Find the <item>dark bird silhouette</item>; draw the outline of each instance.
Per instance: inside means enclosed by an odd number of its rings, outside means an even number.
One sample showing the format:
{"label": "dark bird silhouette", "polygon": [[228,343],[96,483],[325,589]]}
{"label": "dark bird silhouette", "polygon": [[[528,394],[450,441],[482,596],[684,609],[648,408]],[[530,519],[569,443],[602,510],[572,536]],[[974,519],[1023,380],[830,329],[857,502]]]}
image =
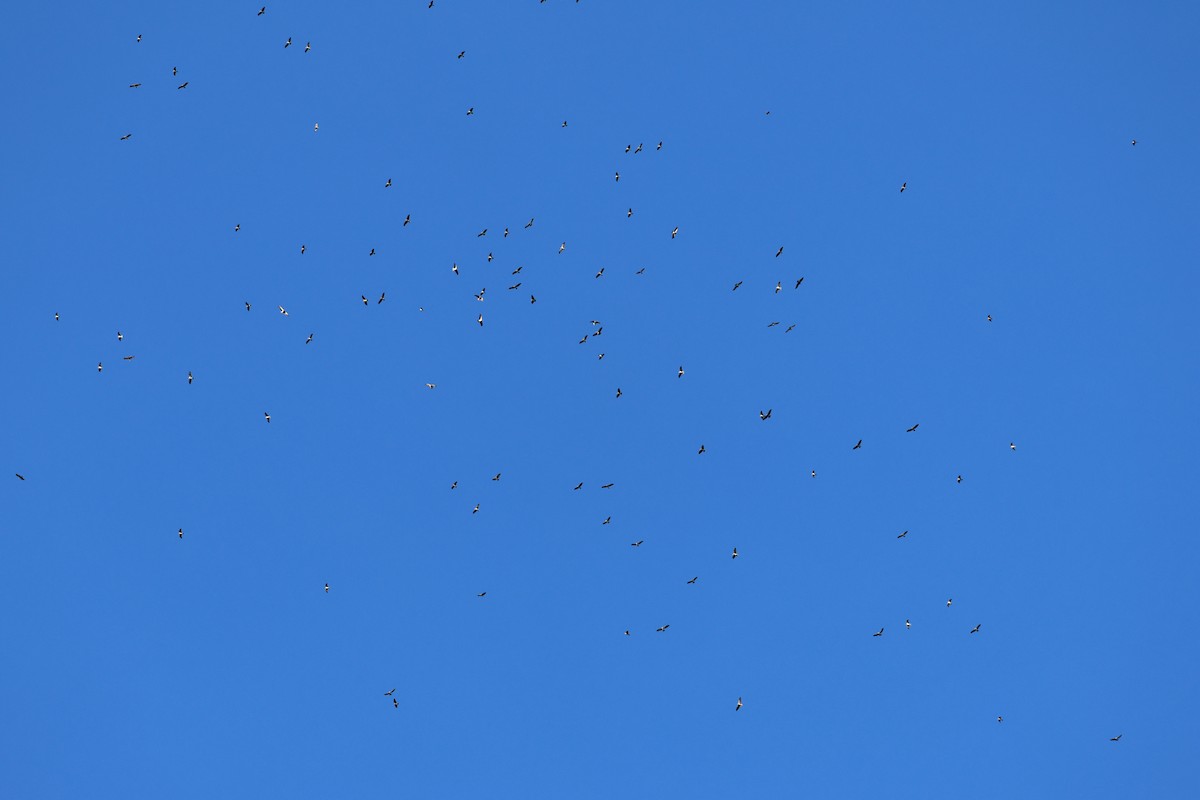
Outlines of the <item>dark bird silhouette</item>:
{"label": "dark bird silhouette", "polygon": [[777,257],[781,256],[782,252],[784,251],[784,247],[780,246],[775,255],[775,257]]}
{"label": "dark bird silhouette", "polygon": [[732,291],[735,291],[742,285],[743,281],[737,281],[732,288]]}
{"label": "dark bird silhouette", "polygon": [[189,371],[187,377],[188,383],[190,386],[193,382],[193,375],[191,371]]}
{"label": "dark bird silhouette", "polygon": [[1122,738],[1123,734],[1118,734],[1117,736],[1113,737],[1111,737],[1109,741],[1112,742],[1118,742]]}
{"label": "dark bird silhouette", "polygon": [[672,230],[671,235],[671,239],[675,239],[679,231],[678,225]]}
{"label": "dark bird silhouette", "polygon": [[269,413],[268,412],[264,412],[264,416],[267,423],[271,423],[271,417]]}
{"label": "dark bird silhouette", "polygon": [[130,133],[120,137],[121,142],[122,141],[128,140],[131,138],[132,134]]}
{"label": "dark bird silhouette", "polygon": [[605,489],[609,489],[614,487],[615,483],[611,483],[604,484],[599,488]]}
{"label": "dark bird silhouette", "polygon": [[687,581],[688,586],[696,583],[698,579],[698,576]]}
{"label": "dark bird silhouette", "polygon": [[909,428],[908,428],[906,432],[915,432],[918,428],[920,423],[918,423]]}
{"label": "dark bird silhouette", "polygon": [[306,245],[302,244],[300,251],[301,255],[305,254],[306,250]]}
{"label": "dark bird silhouette", "polygon": [[615,181],[618,182],[619,182],[620,177],[619,172],[615,172]]}
{"label": "dark bird silhouette", "polygon": [[324,583],[324,588],[325,594],[329,592],[330,587],[328,583]]}
{"label": "dark bird silhouette", "polygon": [[779,325],[781,323],[778,321],[774,321],[770,323],[769,323],[767,327],[769,328],[774,327]]}
{"label": "dark bird silhouette", "polygon": [[305,47],[303,52],[308,53],[311,49],[311,42],[306,42]]}
{"label": "dark bird silhouette", "polygon": [[390,178],[386,180],[384,189],[385,188],[390,188],[392,185],[392,181]]}
{"label": "dark bird silhouette", "polygon": [[501,473],[497,473],[496,475],[492,477],[492,481],[499,481],[501,477]]}
{"label": "dark bird silhouette", "polygon": [[56,312],[55,313],[54,318],[57,322],[60,318],[58,313]]}
{"label": "dark bird silhouette", "polygon": [[183,537],[183,531],[181,527],[177,532],[178,536],[178,538],[182,539]]}
{"label": "dark bird silhouette", "polygon": [[123,341],[123,335],[121,331],[117,331],[117,337],[118,341]]}
{"label": "dark bird silhouette", "polygon": [[22,481],[25,481],[26,479],[24,476],[19,473],[14,473],[17,478]]}
{"label": "dark bird silhouette", "polygon": [[292,39],[290,36],[285,43],[284,46],[285,49],[291,45],[292,43]]}
{"label": "dark bird silhouette", "polygon": [[765,413],[760,410],[759,414],[760,416],[760,420],[766,420],[771,418],[772,413],[773,409],[768,409]]}
{"label": "dark bird silhouette", "polygon": [[257,13],[257,16],[261,16],[265,14],[266,8],[264,5]]}
{"label": "dark bird silhouette", "polygon": [[472,511],[473,514],[478,513],[478,512],[480,508],[480,504],[476,503]]}
{"label": "dark bird silhouette", "polygon": [[911,629],[911,624],[910,622],[907,618],[905,621],[905,625],[906,629]]}
{"label": "dark bird silhouette", "polygon": [[251,303],[247,302],[244,302],[245,307],[248,312],[251,310]]}
{"label": "dark bird silhouette", "polygon": [[576,491],[582,488],[584,484],[582,481],[573,488],[573,491]]}
{"label": "dark bird silhouette", "polygon": [[657,629],[657,632],[663,632],[669,628],[669,624],[667,624],[662,626]]}
{"label": "dark bird silhouette", "polygon": [[997,718],[997,722],[1000,723],[1004,722],[1003,721],[1003,717],[1002,716],[998,716]]}
{"label": "dark bird silhouette", "polygon": [[677,374],[677,378],[682,378],[685,373],[684,369],[681,364],[678,369]]}
{"label": "dark bird silhouette", "polygon": [[365,307],[369,306],[369,302],[365,295],[360,295],[361,300],[364,307]]}
{"label": "dark bird silhouette", "polygon": [[739,556],[738,551],[736,547],[732,550],[731,559],[735,559]]}
{"label": "dark bird silhouette", "polygon": [[527,229],[533,226],[534,222],[534,218],[532,216],[528,223],[525,224],[525,229]]}
{"label": "dark bird silhouette", "polygon": [[972,634],[979,632],[981,627],[978,623],[970,632]]}
{"label": "dark bird silhouette", "polygon": [[140,43],[140,42],[142,39],[142,35],[138,34],[136,38],[136,42]]}
{"label": "dark bird silhouette", "polygon": [[466,113],[466,115],[471,116],[469,115],[474,115],[474,108],[470,107]]}
{"label": "dark bird silhouette", "polygon": [[616,398],[619,398],[623,395],[622,390],[618,387],[617,391],[616,392]]}
{"label": "dark bird silhouette", "polygon": [[314,334],[310,333],[305,342],[305,344],[311,343],[313,339]]}
{"label": "dark bird silhouette", "polygon": [[485,597],[487,593],[485,590],[484,592],[480,593],[477,594],[477,597]]}
{"label": "dark bird silhouette", "polygon": [[530,299],[530,303],[535,305],[536,301],[536,300],[535,296],[531,294]]}
{"label": "dark bird silhouette", "polygon": [[637,542],[631,543],[632,548],[633,547],[640,547],[644,540],[638,540]]}
{"label": "dark bird silhouette", "polygon": [[743,706],[742,698],[738,696],[737,702],[735,707],[735,711],[740,710]]}
{"label": "dark bird silhouette", "polygon": [[483,316],[484,315],[480,314],[477,319],[477,322],[480,327],[482,327],[484,323],[483,322]]}
{"label": "dark bird silhouette", "polygon": [[863,439],[859,439],[856,444],[852,447],[852,450],[856,450],[861,449]]}
{"label": "dark bird silhouette", "polygon": [[178,86],[177,89],[185,89],[189,85],[189,81],[185,81],[185,82]]}
{"label": "dark bird silhouette", "polygon": [[880,637],[883,635],[884,629],[882,626],[881,629],[877,632],[872,635],[875,637]]}
{"label": "dark bird silhouette", "polygon": [[382,292],[378,300],[377,299],[377,304],[381,304],[385,299],[386,293]]}
{"label": "dark bird silhouette", "polygon": [[102,372],[103,367],[102,366],[102,362],[98,362],[97,368],[98,370],[98,372]]}
{"label": "dark bird silhouette", "polygon": [[393,697],[393,706],[396,710],[399,707],[397,699]]}
{"label": "dark bird silhouette", "polygon": [[900,534],[895,538],[905,538],[909,532],[907,529]]}
{"label": "dark bird silhouette", "polygon": [[952,598],[949,598],[946,603],[946,605],[947,607],[951,607],[952,603]]}
{"label": "dark bird silhouette", "polygon": [[656,150],[661,150],[663,146],[663,142],[661,141],[656,145]]}
{"label": "dark bird silhouette", "polygon": [[703,454],[707,451],[705,447],[702,443],[698,451],[698,454]]}
{"label": "dark bird silhouette", "polygon": [[137,88],[141,86],[142,85],[139,81],[139,83],[134,83],[129,85],[129,88]]}
{"label": "dark bird silhouette", "polygon": [[797,325],[793,324],[786,329],[785,328],[785,333],[787,333],[794,329]]}
{"label": "dark bird silhouette", "polygon": [[460,51],[460,52],[457,56],[458,59],[463,59],[465,56],[465,52],[467,51],[463,50],[465,51]]}
{"label": "dark bird silhouette", "polygon": [[604,519],[601,524],[603,525],[607,525],[611,523],[611,516],[609,516]]}
{"label": "dark bird silhouette", "polygon": [[454,481],[451,486],[450,489],[452,490],[456,488],[458,482],[456,481]]}
{"label": "dark bird silhouette", "polygon": [[903,182],[901,187],[899,191],[902,193],[906,190],[906,186],[907,186],[906,182]]}
{"label": "dark bird silhouette", "polygon": [[477,234],[477,238],[483,237],[486,236],[488,229],[484,228]]}
{"label": "dark bird silhouette", "polygon": [[127,361],[134,360],[135,356],[131,355],[127,356],[124,356],[123,359]]}
{"label": "dark bird silhouette", "polygon": [[961,483],[963,479],[960,473],[956,478],[956,483]]}
{"label": "dark bird silhouette", "polygon": [[178,72],[177,67],[173,67],[172,70],[172,75],[176,77]]}

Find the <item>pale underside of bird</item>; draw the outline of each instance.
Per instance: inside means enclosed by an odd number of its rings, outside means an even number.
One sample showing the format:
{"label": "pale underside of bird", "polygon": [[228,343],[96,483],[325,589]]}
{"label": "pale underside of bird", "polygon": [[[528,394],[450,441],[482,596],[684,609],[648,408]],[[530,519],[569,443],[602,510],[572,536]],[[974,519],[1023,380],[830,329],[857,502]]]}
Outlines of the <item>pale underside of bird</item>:
{"label": "pale underside of bird", "polygon": [[738,697],[735,708],[735,711],[740,710],[743,706],[742,698]]}
{"label": "pale underside of bird", "polygon": [[738,558],[739,554],[737,548],[735,547],[732,551],[731,558],[734,559]]}

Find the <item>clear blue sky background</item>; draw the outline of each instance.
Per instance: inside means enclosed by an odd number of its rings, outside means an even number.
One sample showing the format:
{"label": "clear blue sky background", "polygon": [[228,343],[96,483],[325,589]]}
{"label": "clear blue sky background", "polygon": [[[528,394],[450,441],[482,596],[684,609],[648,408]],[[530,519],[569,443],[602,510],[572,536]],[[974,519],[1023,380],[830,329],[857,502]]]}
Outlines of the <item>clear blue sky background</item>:
{"label": "clear blue sky background", "polygon": [[948,797],[1194,797],[1198,731],[1196,535],[1197,39],[1200,8],[1188,3],[759,3],[605,0],[291,2],[244,3],[25,3],[8,8],[0,42],[6,92],[0,225],[0,451],[8,478],[0,480],[0,795],[7,797]]}

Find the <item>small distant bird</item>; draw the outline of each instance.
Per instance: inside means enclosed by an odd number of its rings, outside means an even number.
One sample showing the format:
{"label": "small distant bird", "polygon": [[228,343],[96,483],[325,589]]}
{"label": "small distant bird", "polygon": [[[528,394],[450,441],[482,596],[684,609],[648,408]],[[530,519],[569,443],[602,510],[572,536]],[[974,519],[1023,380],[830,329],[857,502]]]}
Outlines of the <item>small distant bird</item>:
{"label": "small distant bird", "polygon": [[121,331],[117,331],[117,335],[118,341],[123,341],[123,335]]}
{"label": "small distant bird", "polygon": [[301,255],[305,254],[306,250],[306,245],[302,244],[300,251]]}
{"label": "small distant bird", "polygon": [[484,228],[477,234],[477,238],[486,236],[488,229]]}
{"label": "small distant bird", "polygon": [[573,488],[573,491],[576,491],[582,488],[584,484],[582,481]]}
{"label": "small distant bird", "polygon": [[328,583],[325,583],[324,585],[324,589],[325,593],[328,593],[330,588]]}
{"label": "small distant bird", "polygon": [[457,275],[459,274],[459,270],[456,263],[452,263],[452,272]]}
{"label": "small distant bird", "polygon": [[621,389],[618,386],[616,393],[616,398],[620,398],[623,394]]}
{"label": "small distant bird", "polygon": [[502,238],[507,238],[509,234],[509,229],[505,226],[502,236]]}
{"label": "small distant bird", "polygon": [[688,586],[696,583],[698,579],[698,576],[687,581]]}
{"label": "small distant bird", "polygon": [[98,362],[97,368],[98,370],[98,372],[102,372],[103,367],[102,366],[102,362]]}
{"label": "small distant bird", "polygon": [[780,246],[775,255],[775,257],[779,257],[782,253],[785,247],[781,246]]}
{"label": "small distant bird", "polygon": [[467,51],[463,50],[465,51],[460,51],[460,52],[457,56],[458,59],[463,59],[465,56],[465,52]]}
{"label": "small distant bird", "polygon": [[[641,152],[643,148],[643,144],[639,143],[638,147],[633,151],[635,155]],[[578,0],[575,1],[578,2]]]}
{"label": "small distant bird", "polygon": [[451,486],[450,489],[452,490],[456,488],[458,482],[456,481],[454,481]]}
{"label": "small distant bird", "polygon": [[565,242],[563,242],[562,244],[561,242],[558,252],[559,253],[561,254],[565,249]]}
{"label": "small distant bird", "polygon": [[661,150],[663,146],[663,142],[661,141],[656,145],[656,150]]}
{"label": "small distant bird", "polygon": [[1111,737],[1109,741],[1112,742],[1117,742],[1122,738],[1123,734],[1118,734],[1117,736],[1113,737]]}
{"label": "small distant bird", "polygon": [[257,13],[257,16],[261,16],[265,14],[266,8],[264,5]]}
{"label": "small distant bird", "polygon": [[899,192],[903,193],[906,189],[907,185],[905,181],[900,188]]}
{"label": "small distant bird", "polygon": [[1134,139],[1132,140],[1131,141],[1131,146],[1136,146],[1138,140]]}
{"label": "small distant bird", "polygon": [[956,483],[961,483],[963,479],[961,475],[961,474],[956,477]]}
{"label": "small distant bird", "polygon": [[1004,722],[1003,721],[1003,717],[1002,716],[998,716],[997,718],[997,722],[1000,723]]}
{"label": "small distant bird", "polygon": [[388,692],[385,693],[384,696],[391,696],[395,693],[396,689],[394,688]]}
{"label": "small distant bird", "polygon": [[534,222],[534,218],[531,217],[530,221],[523,226],[527,229],[533,226]]}
{"label": "small distant bird", "polygon": [[1016,447],[1014,442],[1010,442],[1010,450],[1015,451],[1016,451]]}
{"label": "small distant bird", "polygon": [[679,231],[678,225],[672,230],[671,235],[671,239],[675,239]]}
{"label": "small distant bird", "polygon": [[640,547],[644,540],[638,540],[637,542],[631,543],[632,548],[633,547]]}
{"label": "small distant bird", "polygon": [[852,450],[856,450],[861,449],[862,443],[862,439],[859,439],[856,444],[852,447]]}
{"label": "small distant bird", "polygon": [[946,605],[948,607],[950,607],[952,604],[952,598],[951,598],[947,600]]}
{"label": "small distant bird", "polygon": [[596,273],[595,278],[597,278],[601,277],[604,273],[604,268],[602,268]]}
{"label": "small distant bird", "polygon": [[798,289],[803,282],[805,277],[801,277],[795,282],[794,289]]}
{"label": "small distant bird", "polygon": [[732,288],[732,291],[735,291],[742,285],[743,281],[737,281]]}
{"label": "small distant bird", "polygon": [[17,478],[22,481],[26,480],[24,476],[19,473],[14,473]]}
{"label": "small distant bird", "polygon": [[313,339],[314,334],[310,333],[305,342],[305,344],[311,343]]}
{"label": "small distant bird", "polygon": [[794,329],[797,325],[793,324],[786,329],[785,328],[785,333],[787,333]]}
{"label": "small distant bird", "polygon": [[905,625],[906,629],[911,629],[911,624],[910,622],[907,618],[905,621]]}
{"label": "small distant bird", "polygon": [[138,34],[136,38],[136,42],[140,42],[142,39],[142,35]]}
{"label": "small distant bird", "polygon": [[778,321],[774,321],[770,323],[769,323],[767,327],[769,328],[774,327],[779,325],[781,323]]}
{"label": "small distant bird", "polygon": [[371,248],[370,253],[369,251],[369,256],[373,256],[377,253],[376,252],[375,248]]}
{"label": "small distant bird", "polygon": [[313,127],[314,132],[317,132],[319,129],[319,123],[314,123],[314,129]]}
{"label": "small distant bird", "polygon": [[777,283],[775,289],[775,293],[778,294],[781,290],[781,281],[777,281]]}
{"label": "small distant bird", "polygon": [[478,593],[477,596],[481,598],[486,596],[487,592],[485,590],[484,592]]}
{"label": "small distant bird", "polygon": [[482,327],[483,325],[483,316],[481,313],[478,317],[477,321],[478,325]]}
{"label": "small distant bird", "polygon": [[909,531],[905,530],[900,534],[895,538],[904,538],[908,535]]}
{"label": "small distant bird", "polygon": [[177,534],[178,532],[178,538],[182,539],[183,537],[183,532],[182,528],[179,528]]}
{"label": "small distant bird", "polygon": [[568,123],[565,119],[562,123],[561,127],[564,128],[568,127]]}
{"label": "small distant bird", "polygon": [[601,525],[606,525],[611,523],[611,516],[607,516],[605,520],[602,521]]}
{"label": "small distant bird", "polygon": [[189,85],[189,81],[185,81],[185,82],[178,86],[177,89],[182,90],[180,89],[185,89]]}
{"label": "small distant bird", "polygon": [[812,470],[811,473],[811,477],[814,478],[815,478],[817,474],[815,470]]}
{"label": "small distant bird", "polygon": [[731,559],[735,559],[739,556],[738,551],[736,547],[732,550]]}
{"label": "small distant bird", "polygon": [[427,388],[432,389],[436,388],[436,384],[432,383],[425,383],[425,384]]}
{"label": "small distant bird", "polygon": [[478,512],[480,507],[480,504],[476,503],[474,507],[472,513],[474,514]]}
{"label": "small distant bird", "polygon": [[191,371],[189,371],[187,377],[188,383],[190,386],[193,382],[193,375]]}
{"label": "small distant bird", "polygon": [[740,710],[743,706],[742,698],[740,696],[737,700],[736,706],[735,707],[735,711]]}
{"label": "small distant bird", "polygon": [[235,225],[235,232],[239,232],[240,230],[240,223],[236,224]]}
{"label": "small distant bird", "polygon": [[625,630],[624,635],[628,636],[632,634],[630,632],[627,628],[627,630]]}
{"label": "small distant bird", "polygon": [[285,49],[291,45],[292,43],[292,39],[290,36],[285,43],[284,46]]}
{"label": "small distant bird", "polygon": [[487,255],[487,260],[489,263],[493,261],[494,255],[493,257],[493,253],[489,252]]}
{"label": "small distant bird", "polygon": [[306,42],[306,44],[303,52],[308,53],[311,49],[311,42]]}
{"label": "small distant bird", "polygon": [[130,360],[134,360],[135,356],[131,355],[127,356],[123,356],[123,360],[129,361]]}
{"label": "small distant bird", "polygon": [[377,304],[381,304],[385,299],[386,293],[382,292],[378,300],[377,299]]}
{"label": "small distant bird", "polygon": [[494,476],[493,476],[491,480],[495,481],[499,481],[502,473],[498,473]]}
{"label": "small distant bird", "polygon": [[615,483],[610,483],[602,485],[600,488],[605,489],[613,488],[615,485]]}
{"label": "small distant bird", "polygon": [[919,425],[919,423],[915,424],[906,430],[906,432],[914,432],[918,429]]}
{"label": "small distant bird", "polygon": [[384,189],[385,188],[390,188],[392,185],[392,181],[390,178],[386,180]]}
{"label": "small distant bird", "polygon": [[626,147],[624,152],[627,154],[631,151],[632,147],[632,145],[631,144]]}
{"label": "small distant bird", "polygon": [[663,632],[669,628],[669,624],[667,624],[662,626],[657,629],[657,632]]}
{"label": "small distant bird", "polygon": [[883,635],[884,629],[882,626],[881,629],[877,632],[872,635],[875,637],[880,637]]}
{"label": "small distant bird", "polygon": [[615,172],[615,181],[618,182],[619,182],[620,177],[619,172]]}
{"label": "small distant bird", "polygon": [[704,454],[706,451],[705,445],[701,443],[699,450],[698,449],[698,454]]}
{"label": "small distant bird", "polygon": [[285,308],[280,305],[278,308],[281,314],[281,315],[286,316],[290,316],[289,315]]}
{"label": "small distant bird", "polygon": [[601,353],[599,354],[598,355],[598,360],[603,360],[605,353]]}
{"label": "small distant bird", "polygon": [[993,321],[992,317],[989,313],[987,316],[986,314],[986,321],[990,322],[989,323]]}
{"label": "small distant bird", "polygon": [[474,114],[474,108],[472,107],[471,106],[465,114],[469,116]]}
{"label": "small distant bird", "polygon": [[535,296],[531,294],[530,299],[530,303],[535,305],[536,301],[536,300]]}
{"label": "small distant bird", "polygon": [[646,269],[644,267],[640,269],[634,274],[638,275],[641,275],[645,273]]}
{"label": "small distant bird", "polygon": [[54,316],[54,317],[57,322],[60,318],[58,313],[56,312]]}
{"label": "small distant bird", "polygon": [[142,85],[139,81],[139,83],[134,83],[129,85],[129,88],[137,88],[141,86]]}
{"label": "small distant bird", "polygon": [[247,302],[244,302],[245,307],[248,312],[251,310],[251,303]]}
{"label": "small distant bird", "polygon": [[774,409],[768,409],[765,413],[760,410],[759,414],[760,416],[760,420],[766,420],[771,418],[772,410]]}
{"label": "small distant bird", "polygon": [[173,67],[172,70],[172,75],[176,77],[178,72],[177,67]]}
{"label": "small distant bird", "polygon": [[972,634],[979,632],[981,627],[978,623],[970,632]]}
{"label": "small distant bird", "polygon": [[682,378],[685,373],[684,369],[681,364],[681,366],[679,366],[677,374],[677,378]]}
{"label": "small distant bird", "polygon": [[631,218],[633,213],[632,208],[627,209],[627,218]]}
{"label": "small distant bird", "polygon": [[264,415],[266,422],[270,423],[271,422],[271,418],[269,413],[264,411]]}

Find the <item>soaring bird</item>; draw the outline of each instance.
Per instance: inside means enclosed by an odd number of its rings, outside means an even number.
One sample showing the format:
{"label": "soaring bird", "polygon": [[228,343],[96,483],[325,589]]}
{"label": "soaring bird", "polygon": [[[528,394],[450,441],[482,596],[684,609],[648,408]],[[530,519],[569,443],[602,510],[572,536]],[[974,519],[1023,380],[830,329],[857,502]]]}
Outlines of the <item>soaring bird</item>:
{"label": "soaring bird", "polygon": [[573,489],[573,491],[577,491],[583,487],[584,483],[580,481]]}
{"label": "soaring bird", "polygon": [[1112,742],[1117,742],[1122,738],[1123,734],[1118,734],[1117,736],[1113,737],[1111,737],[1109,741]]}
{"label": "soaring bird", "polygon": [[987,316],[986,314],[986,321],[990,322],[989,323],[993,321],[992,317],[989,313]]}
{"label": "soaring bird", "polygon": [[1138,140],[1134,139],[1132,140],[1131,141],[1131,146],[1136,146]]}
{"label": "soaring bird", "polygon": [[637,275],[641,275],[645,273],[646,269],[645,267],[638,269],[635,274]]}
{"label": "soaring bird", "polygon": [[801,277],[795,282],[794,289],[798,289],[803,282],[805,277]]}
{"label": "soaring bird", "polygon": [[615,181],[618,182],[619,182],[620,177],[619,172],[615,172]]}
{"label": "soaring bird", "polygon": [[385,187],[383,188],[390,188],[392,185],[392,181],[389,177],[385,183]]}
{"label": "soaring bird", "polygon": [[305,344],[311,343],[313,339],[314,334],[310,333],[306,340],[305,339]]}
{"label": "soaring bird", "polygon": [[675,239],[679,231],[678,225],[672,230],[671,235],[671,239]]}
{"label": "soaring bird", "polygon": [[1010,450],[1015,451],[1016,449],[1015,443],[1011,442],[1010,443]]}
{"label": "soaring bird", "polygon": [[875,637],[880,637],[883,635],[884,629],[882,626],[881,629],[877,632],[872,635]]}
{"label": "soaring bird", "polygon": [[58,313],[56,311],[54,317],[56,321],[59,321],[60,318]]}
{"label": "soaring bird", "polygon": [[117,331],[117,335],[118,341],[123,341],[123,335],[121,331]]}
{"label": "soaring bird", "polygon": [[632,635],[631,634],[630,630],[626,629],[624,632],[624,635],[628,636]]}
{"label": "soaring bird", "polygon": [[781,246],[780,246],[776,254],[775,253],[775,257],[779,257],[782,253],[785,247]]}
{"label": "soaring bird", "polygon": [[918,423],[909,428],[908,428],[906,432],[915,432],[918,428],[920,423]]}
{"label": "soaring bird", "polygon": [[134,83],[129,85],[129,88],[137,88],[141,86],[142,85],[139,81],[139,83]]}
{"label": "soaring bird", "polygon": [[313,127],[314,132],[317,132],[319,129],[319,123],[314,123],[314,129]]}
{"label": "soaring bird", "polygon": [[621,389],[618,386],[616,393],[616,398],[620,398],[623,394]]}
{"label": "soaring bird", "polygon": [[132,134],[130,133],[120,137],[121,142],[130,139]]}
{"label": "soaring bird", "polygon": [[488,229],[484,228],[477,234],[477,238],[483,237],[486,236]]}
{"label": "soaring bird", "polygon": [[743,706],[742,698],[740,696],[737,700],[736,706],[735,707],[735,711],[740,710]]}
{"label": "soaring bird", "polygon": [[906,190],[906,186],[907,186],[906,182],[903,182],[901,187],[899,191],[902,193]]}
{"label": "soaring bird", "polygon": [[765,413],[760,410],[759,414],[760,416],[760,420],[766,420],[771,418],[772,410],[774,409],[768,409]]}
{"label": "soaring bird", "polygon": [[456,263],[452,263],[452,272],[457,275],[460,274]]}
{"label": "soaring bird", "polygon": [[815,478],[817,474],[815,470],[812,470],[811,473],[811,477],[814,478]]}
{"label": "soaring bird", "polygon": [[527,229],[533,226],[534,222],[534,218],[532,216],[528,223],[525,224],[525,229]]}
{"label": "soaring bird", "polygon": [[189,370],[187,379],[190,386],[193,382],[193,375],[191,371],[190,372]]}
{"label": "soaring bird", "polygon": [[281,314],[281,315],[286,316],[290,316],[289,315],[286,309],[280,305],[279,304],[278,308]]}
{"label": "soaring bird", "polygon": [[678,367],[677,378],[682,378],[685,373],[682,365]]}
{"label": "soaring bird", "polygon": [[698,576],[697,576],[687,581],[688,586],[696,583],[698,579]]}
{"label": "soaring bird", "polygon": [[631,150],[633,145],[629,144],[625,149],[624,153],[628,154]]}
{"label": "soaring bird", "polygon": [[908,535],[909,531],[905,530],[900,534],[895,538],[904,538]]}
{"label": "soaring bird", "polygon": [[561,254],[565,249],[565,241],[560,244],[560,247],[557,253]]}
{"label": "soaring bird", "polygon": [[103,367],[102,366],[102,362],[98,362],[97,368],[98,370],[98,372],[102,372]]}
{"label": "soaring bird", "polygon": [[1002,723],[1003,721],[1003,717],[998,715],[997,720],[998,723]]}
{"label": "soaring bird", "polygon": [[979,632],[981,626],[978,624],[969,632],[973,634]]}
{"label": "soaring bird", "polygon": [[472,511],[473,514],[478,513],[480,506],[479,502],[474,507]]}
{"label": "soaring bird", "polygon": [[432,389],[436,388],[436,384],[432,383],[425,383],[425,386],[430,389]]}
{"label": "soaring bird", "polygon": [[451,490],[455,489],[457,486],[458,481],[454,481],[451,486]]}
{"label": "soaring bird", "polygon": [[793,324],[786,329],[785,328],[785,333],[787,333],[794,329],[797,325]]}
{"label": "soaring bird", "polygon": [[292,39],[290,36],[285,43],[284,46],[285,49],[291,45],[292,43]]}
{"label": "soaring bird", "polygon": [[494,476],[492,478],[493,481],[499,481],[502,473],[498,473]]}
{"label": "soaring bird", "polygon": [[325,583],[324,585],[324,589],[325,593],[328,593],[330,588],[328,583]]}
{"label": "soaring bird", "polygon": [[775,289],[775,293],[778,294],[781,290],[781,281],[777,281],[777,283]]}
{"label": "soaring bird", "polygon": [[742,285],[743,281],[737,281],[732,288],[732,291],[735,291]]}
{"label": "soaring bird", "polygon": [[141,39],[142,41],[142,36],[140,33],[136,38],[136,42],[140,43]]}
{"label": "soaring bird", "polygon": [[600,488],[605,489],[609,489],[614,487],[615,485],[616,484],[611,482],[606,484],[602,484]]}
{"label": "soaring bird", "polygon": [[305,47],[303,52],[308,53],[311,49],[311,42],[306,42]]}
{"label": "soaring bird", "polygon": [[600,268],[598,272],[596,273],[595,278],[597,278],[601,277],[604,273],[604,268]]}
{"label": "soaring bird", "polygon": [[177,67],[173,67],[172,70],[172,75],[176,77],[178,72]]}
{"label": "soaring bird", "polygon": [[467,51],[463,50],[465,51],[460,51],[460,52],[457,56],[458,59],[463,59],[465,56],[465,52]]}
{"label": "soaring bird", "polygon": [[627,218],[631,218],[633,213],[632,207],[627,210]]}
{"label": "soaring bird", "polygon": [[264,5],[257,13],[257,16],[261,16],[265,14],[266,8]]}
{"label": "soaring bird", "polygon": [[123,359],[127,361],[134,360],[135,356],[131,355],[127,355],[129,356],[124,356]]}
{"label": "soaring bird", "polygon": [[663,632],[669,628],[669,624],[667,624],[662,626],[657,629],[657,632]]}
{"label": "soaring bird", "polygon": [[911,629],[911,625],[910,620],[906,619],[905,621],[905,625],[906,629]]}
{"label": "soaring bird", "polygon": [[698,454],[704,454],[706,451],[705,445],[701,443],[699,450],[698,449]]}
{"label": "soaring bird", "polygon": [[179,528],[177,534],[178,532],[178,538],[182,539],[183,537],[183,532],[182,528]]}
{"label": "soaring bird", "polygon": [[22,481],[26,480],[24,476],[19,473],[14,473],[17,478]]}
{"label": "soaring bird", "polygon": [[477,321],[478,325],[482,327],[484,323],[483,322],[483,316],[484,315],[480,314],[477,319]]}
{"label": "soaring bird", "polygon": [[370,253],[369,251],[369,256],[374,256],[376,252],[375,249],[376,248],[371,248]]}
{"label": "soaring bird", "polygon": [[961,483],[963,479],[960,473],[956,478],[956,483]]}
{"label": "soaring bird", "polygon": [[381,304],[385,300],[386,292],[381,292],[381,294],[377,302],[377,304]]}
{"label": "soaring bird", "polygon": [[235,225],[235,232],[239,232],[240,230],[240,223],[236,224]]}
{"label": "soaring bird", "polygon": [[479,593],[478,592],[477,597],[485,597],[487,593],[485,590],[484,592]]}
{"label": "soaring bird", "polygon": [[465,114],[469,116],[474,114],[474,108],[472,107],[471,106]]}
{"label": "soaring bird", "polygon": [[607,525],[611,523],[611,516],[607,516],[605,520],[603,520],[601,524],[603,525]]}
{"label": "soaring bird", "polygon": [[266,422],[270,423],[271,421],[271,417],[269,413],[264,411],[264,415]]}
{"label": "soaring bird", "polygon": [[306,245],[302,244],[300,251],[301,255],[305,254],[306,250]]}
{"label": "soaring bird", "polygon": [[394,695],[396,689],[394,688],[388,692],[384,693],[385,697]]}
{"label": "soaring bird", "polygon": [[859,439],[856,444],[852,447],[852,451],[853,450],[861,449],[862,443],[862,439]]}
{"label": "soaring bird", "polygon": [[189,85],[189,81],[185,81],[185,82],[178,86],[177,89],[185,89]]}
{"label": "soaring bird", "polygon": [[736,547],[734,547],[732,551],[731,558],[731,559],[735,559],[739,556],[738,551]]}
{"label": "soaring bird", "polygon": [[946,605],[948,607],[950,607],[952,604],[952,598],[951,598],[947,600]]}
{"label": "soaring bird", "polygon": [[663,142],[661,141],[656,145],[656,150],[661,150],[663,146]]}
{"label": "soaring bird", "polygon": [[774,321],[770,323],[769,323],[767,327],[769,328],[774,327],[779,325],[781,323],[778,321]]}
{"label": "soaring bird", "polygon": [[631,543],[632,548],[633,547],[640,547],[644,540],[638,540],[637,542]]}

